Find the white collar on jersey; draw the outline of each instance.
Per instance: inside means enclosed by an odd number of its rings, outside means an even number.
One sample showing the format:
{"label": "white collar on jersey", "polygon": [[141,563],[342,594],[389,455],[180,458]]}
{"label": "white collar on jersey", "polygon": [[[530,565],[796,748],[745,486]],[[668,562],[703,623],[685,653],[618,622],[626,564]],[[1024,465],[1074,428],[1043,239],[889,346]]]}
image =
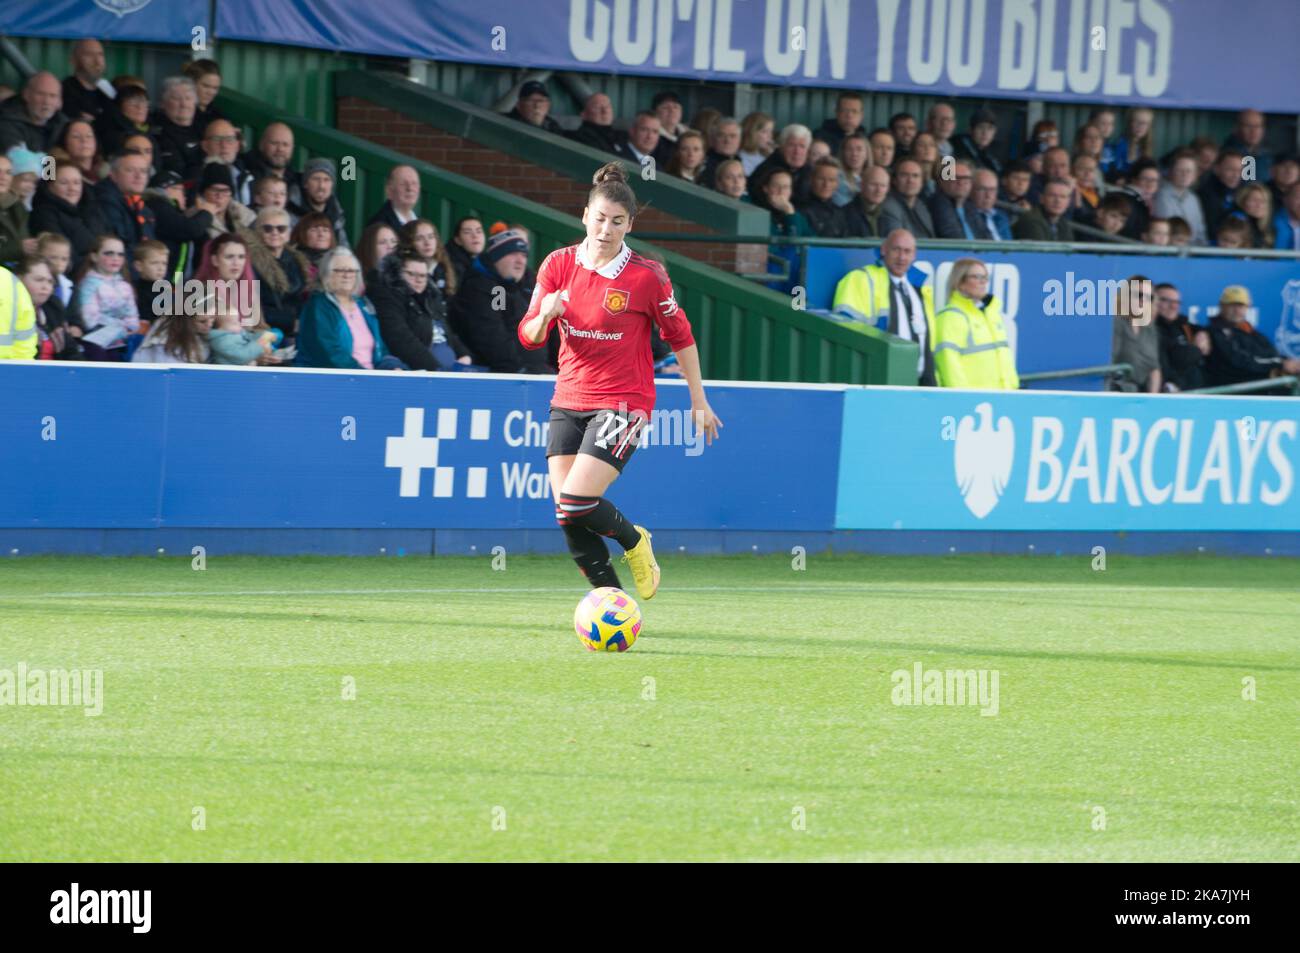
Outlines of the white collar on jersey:
{"label": "white collar on jersey", "polygon": [[629,260],[632,252],[625,242],[621,244],[619,252],[610,262],[598,269],[594,268],[584,257],[585,240],[577,247],[576,258],[577,262],[589,270],[593,270],[601,276],[607,279],[613,279],[617,278]]}

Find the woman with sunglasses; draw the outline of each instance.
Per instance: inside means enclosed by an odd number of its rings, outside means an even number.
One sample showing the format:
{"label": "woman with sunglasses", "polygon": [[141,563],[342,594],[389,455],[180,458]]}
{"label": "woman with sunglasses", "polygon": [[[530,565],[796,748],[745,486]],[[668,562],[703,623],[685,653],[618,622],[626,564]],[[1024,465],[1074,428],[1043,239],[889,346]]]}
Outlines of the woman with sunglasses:
{"label": "woman with sunglasses", "polygon": [[316,271],[304,254],[289,245],[290,215],[283,208],[268,207],[258,213],[249,247],[254,273],[259,283],[263,319],[270,326],[281,331],[288,340],[296,335],[299,314],[306,301],[308,290]]}

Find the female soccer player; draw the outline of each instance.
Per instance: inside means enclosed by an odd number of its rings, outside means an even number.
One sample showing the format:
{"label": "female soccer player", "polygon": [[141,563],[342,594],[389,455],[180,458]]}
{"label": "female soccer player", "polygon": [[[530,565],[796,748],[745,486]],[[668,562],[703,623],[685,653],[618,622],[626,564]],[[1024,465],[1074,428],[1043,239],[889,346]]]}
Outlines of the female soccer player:
{"label": "female soccer player", "polygon": [[597,170],[582,218],[587,230],[584,242],[552,252],[540,266],[531,305],[518,326],[519,340],[529,350],[544,346],[552,322],[560,320],[559,375],[551,406],[547,458],[557,517],[577,565],[593,587],[621,587],[603,537],[612,537],[621,544],[641,599],[653,598],[662,576],[651,549],[651,533],[628,520],[604,495],[624,468],[653,409],[655,394],[650,326],[655,322],[664,341],[673,348],[690,389],[693,419],[711,444],[722,424],[707,403],[702,383],[698,352],[687,317],[674,299],[671,283],[662,265],[631,251],[623,241],[639,209],[621,163],[611,162]]}

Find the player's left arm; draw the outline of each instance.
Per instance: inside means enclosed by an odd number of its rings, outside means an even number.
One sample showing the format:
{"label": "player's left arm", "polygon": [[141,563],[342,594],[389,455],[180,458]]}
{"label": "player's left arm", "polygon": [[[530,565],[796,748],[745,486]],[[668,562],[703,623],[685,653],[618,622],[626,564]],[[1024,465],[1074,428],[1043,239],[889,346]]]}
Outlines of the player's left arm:
{"label": "player's left arm", "polygon": [[683,376],[688,384],[692,405],[692,417],[696,427],[705,432],[707,444],[711,444],[723,426],[721,419],[715,414],[709,404],[704,390],[698,349],[685,313],[677,304],[667,274],[662,273],[654,316],[664,341],[673,349]]}
{"label": "player's left arm", "polygon": [[692,406],[692,416],[696,427],[705,432],[707,445],[711,443],[718,435],[718,430],[723,427],[723,422],[713,411],[708,402],[704,391],[697,344],[692,344],[674,351],[683,375],[687,382],[690,391]]}

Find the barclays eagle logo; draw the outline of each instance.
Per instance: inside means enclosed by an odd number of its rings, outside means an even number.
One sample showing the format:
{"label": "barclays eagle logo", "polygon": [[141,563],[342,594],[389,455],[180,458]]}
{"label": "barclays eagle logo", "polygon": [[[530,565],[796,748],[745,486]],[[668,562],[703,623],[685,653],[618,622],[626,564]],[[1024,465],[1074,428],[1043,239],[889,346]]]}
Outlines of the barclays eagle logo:
{"label": "barclays eagle logo", "polygon": [[997,504],[1008,483],[1014,455],[1014,426],[1007,416],[999,417],[994,428],[991,404],[983,401],[974,408],[979,420],[978,427],[974,417],[967,415],[962,418],[957,429],[954,452],[954,464],[957,483],[966,505],[977,518],[983,519]]}
{"label": "barclays eagle logo", "polygon": [[96,6],[121,18],[126,15],[138,12],[148,5],[153,0],[94,0]]}

